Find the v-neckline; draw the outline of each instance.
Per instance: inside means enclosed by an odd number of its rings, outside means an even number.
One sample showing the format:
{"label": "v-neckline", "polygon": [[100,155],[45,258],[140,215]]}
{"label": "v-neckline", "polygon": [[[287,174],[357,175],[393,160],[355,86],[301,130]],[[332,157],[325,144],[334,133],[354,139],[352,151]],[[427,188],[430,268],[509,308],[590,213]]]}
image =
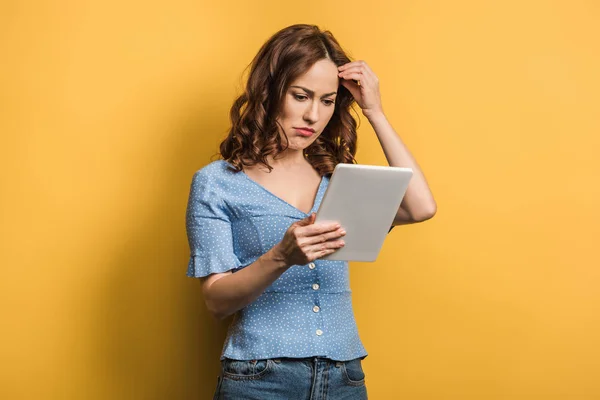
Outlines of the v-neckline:
{"label": "v-neckline", "polygon": [[261,189],[274,198],[283,203],[287,205],[298,212],[306,216],[312,214],[317,206],[318,200],[321,194],[322,189],[325,181],[325,176],[321,176],[321,180],[318,186],[317,191],[314,198],[312,207],[308,213],[306,213],[275,194],[253,179],[249,176],[242,170],[238,173],[240,173],[249,181]]}

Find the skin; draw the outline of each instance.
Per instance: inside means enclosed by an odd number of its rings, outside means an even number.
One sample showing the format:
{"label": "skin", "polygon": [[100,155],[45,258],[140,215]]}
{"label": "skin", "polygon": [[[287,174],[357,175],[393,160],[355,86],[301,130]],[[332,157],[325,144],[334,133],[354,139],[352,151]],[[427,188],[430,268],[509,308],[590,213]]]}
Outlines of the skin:
{"label": "skin", "polygon": [[[281,130],[280,134],[288,137],[289,147],[275,158],[269,156],[268,161],[273,168],[271,173],[259,165],[244,169],[244,173],[274,194],[305,213],[311,209],[321,178],[304,157],[303,152],[322,132],[333,114],[335,94],[340,84],[348,89],[372,126],[390,166],[413,168],[413,176],[392,225],[408,224],[425,221],[433,217],[437,211],[436,203],[420,168],[387,119],[382,107],[378,78],[365,61],[354,61],[338,67],[331,60],[325,59],[316,63],[304,74],[292,82],[285,97],[282,111],[278,118]],[[280,242],[250,265],[235,273],[213,274],[201,279],[204,298],[210,312],[219,319],[225,318],[251,303],[282,274],[293,265],[303,265],[333,252],[342,247],[345,233],[338,223],[315,224],[313,214],[291,225]],[[293,128],[308,127],[316,131],[311,137],[304,137]]]}
{"label": "skin", "polygon": [[340,83],[348,89],[361,109],[363,114],[368,120],[376,134],[389,165],[395,167],[405,167],[413,169],[413,176],[409,184],[401,205],[395,217],[392,225],[412,224],[425,221],[433,217],[437,211],[437,206],[422,170],[400,137],[393,128],[383,110],[379,86],[379,80],[377,76],[366,62],[362,60],[357,60],[338,67],[338,75],[341,79]]}
{"label": "skin", "polygon": [[[293,206],[306,213],[312,208],[321,177],[304,157],[303,150],[312,144],[324,130],[333,114],[336,93],[339,85],[338,68],[331,60],[325,59],[317,62],[304,74],[291,83],[284,100],[282,111],[277,120],[280,126],[280,135],[286,135],[289,142],[288,148],[275,158],[269,157],[268,162],[274,169],[270,172],[260,165],[244,169],[244,173],[275,195],[286,201]],[[204,298],[210,312],[219,319],[223,319],[251,303],[282,274],[293,265],[304,265],[335,251],[344,245],[343,238],[345,232],[338,223],[314,223],[315,213],[291,225],[280,242],[253,263],[234,274],[230,271],[223,273],[213,274],[201,279]],[[311,127],[315,132],[309,137],[303,136],[294,128]]]}

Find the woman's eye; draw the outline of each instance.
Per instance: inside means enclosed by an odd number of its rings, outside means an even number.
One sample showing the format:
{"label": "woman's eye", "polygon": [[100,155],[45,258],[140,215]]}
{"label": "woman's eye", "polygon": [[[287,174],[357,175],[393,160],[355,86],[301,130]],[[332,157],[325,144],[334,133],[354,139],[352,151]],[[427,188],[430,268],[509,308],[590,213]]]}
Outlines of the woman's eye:
{"label": "woman's eye", "polygon": [[295,99],[301,101],[306,99],[308,97],[301,95],[296,95],[298,94],[294,95]]}
{"label": "woman's eye", "polygon": [[334,101],[332,100],[324,100],[323,102],[325,105],[330,106],[334,104]]}

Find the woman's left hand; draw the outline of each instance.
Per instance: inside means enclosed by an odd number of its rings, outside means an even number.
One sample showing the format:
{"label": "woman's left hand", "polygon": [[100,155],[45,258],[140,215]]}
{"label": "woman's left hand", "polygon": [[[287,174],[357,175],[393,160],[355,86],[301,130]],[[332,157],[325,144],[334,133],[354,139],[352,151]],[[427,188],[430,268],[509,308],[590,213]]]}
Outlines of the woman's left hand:
{"label": "woman's left hand", "polygon": [[341,84],[349,90],[367,118],[371,115],[378,113],[383,113],[379,88],[379,81],[377,77],[365,61],[359,60],[338,67],[338,75],[341,79]]}

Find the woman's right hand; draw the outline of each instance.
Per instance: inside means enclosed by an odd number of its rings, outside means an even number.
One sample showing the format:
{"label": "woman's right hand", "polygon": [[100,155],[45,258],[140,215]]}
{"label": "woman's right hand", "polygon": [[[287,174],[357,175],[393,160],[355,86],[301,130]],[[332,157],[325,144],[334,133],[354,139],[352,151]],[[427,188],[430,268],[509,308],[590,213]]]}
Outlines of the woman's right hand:
{"label": "woman's right hand", "polygon": [[287,266],[306,264],[332,253],[344,246],[345,242],[341,239],[346,233],[339,224],[334,222],[321,223],[315,224],[316,213],[312,213],[311,215],[302,220],[296,222],[291,225],[286,232],[281,242],[277,244],[273,250],[276,252],[278,258],[283,259]]}

